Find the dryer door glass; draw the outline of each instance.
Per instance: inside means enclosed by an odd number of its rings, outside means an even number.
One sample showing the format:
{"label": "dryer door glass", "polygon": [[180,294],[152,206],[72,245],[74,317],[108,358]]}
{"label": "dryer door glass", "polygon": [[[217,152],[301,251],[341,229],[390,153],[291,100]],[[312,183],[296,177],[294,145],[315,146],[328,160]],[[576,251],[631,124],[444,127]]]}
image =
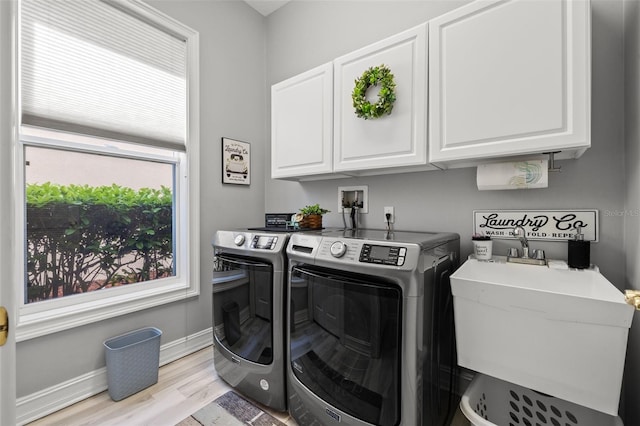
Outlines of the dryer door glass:
{"label": "dryer door glass", "polygon": [[272,297],[273,291],[273,265],[253,259],[219,253],[215,260],[212,289],[214,334],[216,340],[215,344],[221,345],[238,356],[250,361],[262,364],[270,364],[273,359]]}
{"label": "dryer door glass", "polygon": [[290,283],[290,339],[291,367],[296,377],[312,392],[329,404],[357,418],[373,424],[384,425],[398,425],[400,409],[400,350],[402,314],[401,310],[402,292],[395,284],[377,277],[356,275],[310,267],[293,267]]}

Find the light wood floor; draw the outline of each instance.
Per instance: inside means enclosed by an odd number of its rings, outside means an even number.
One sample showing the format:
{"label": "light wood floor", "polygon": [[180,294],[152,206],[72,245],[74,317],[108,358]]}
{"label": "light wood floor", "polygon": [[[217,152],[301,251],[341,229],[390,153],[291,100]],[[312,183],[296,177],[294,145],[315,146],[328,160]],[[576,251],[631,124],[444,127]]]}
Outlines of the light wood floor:
{"label": "light wood floor", "polygon": [[[81,426],[97,425],[140,426],[144,425],[163,426],[172,426],[178,423],[231,389],[217,374],[214,368],[212,346],[163,366],[159,370],[158,383],[142,391],[115,403],[106,391],[29,424],[29,426]],[[281,421],[291,426],[296,424],[287,413],[276,412],[263,408]]]}
{"label": "light wood floor", "polygon": [[[214,368],[212,347],[208,347],[188,356],[161,367],[159,371],[158,383],[136,394],[117,402],[113,401],[106,391],[29,424],[29,426],[86,426],[93,425],[106,426],[110,425],[143,426],[149,425],[158,426],[172,426],[178,423],[231,389],[217,374]],[[296,422],[287,414],[261,407],[288,426],[296,426]],[[451,426],[464,426],[470,424],[459,411]]]}

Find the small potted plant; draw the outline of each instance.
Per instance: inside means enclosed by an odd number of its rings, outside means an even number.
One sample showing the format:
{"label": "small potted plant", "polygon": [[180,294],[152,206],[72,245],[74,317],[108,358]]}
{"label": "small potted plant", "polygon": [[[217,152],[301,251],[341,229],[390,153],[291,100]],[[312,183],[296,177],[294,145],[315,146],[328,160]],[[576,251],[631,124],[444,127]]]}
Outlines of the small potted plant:
{"label": "small potted plant", "polygon": [[300,209],[300,213],[303,217],[300,222],[300,226],[304,228],[317,229],[322,229],[322,215],[331,211],[320,207],[319,204],[315,204],[306,206]]}

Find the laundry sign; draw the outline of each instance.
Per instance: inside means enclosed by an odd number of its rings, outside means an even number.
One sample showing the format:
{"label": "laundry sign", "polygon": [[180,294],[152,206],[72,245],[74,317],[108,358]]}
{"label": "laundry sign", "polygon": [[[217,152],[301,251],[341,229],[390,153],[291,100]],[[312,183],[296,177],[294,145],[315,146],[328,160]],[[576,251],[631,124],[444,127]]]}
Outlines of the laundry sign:
{"label": "laundry sign", "polygon": [[521,226],[525,229],[527,239],[533,240],[562,241],[573,239],[576,233],[576,227],[580,227],[586,241],[597,242],[599,233],[598,222],[598,210],[474,210],[473,219],[474,234],[486,235],[495,238],[514,238],[513,231],[516,226]]}

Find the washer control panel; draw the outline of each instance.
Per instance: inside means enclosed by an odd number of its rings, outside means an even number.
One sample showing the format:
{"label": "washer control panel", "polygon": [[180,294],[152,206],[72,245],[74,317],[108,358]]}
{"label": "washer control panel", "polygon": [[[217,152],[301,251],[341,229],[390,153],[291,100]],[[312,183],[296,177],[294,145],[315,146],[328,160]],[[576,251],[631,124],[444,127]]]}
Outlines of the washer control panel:
{"label": "washer control panel", "polygon": [[245,240],[245,236],[243,234],[239,234],[234,238],[234,242],[236,246],[241,246],[244,244]]}
{"label": "washer control panel", "polygon": [[251,242],[250,247],[256,249],[260,249],[273,250],[276,246],[277,241],[279,237],[275,236],[255,235]]}
{"label": "washer control panel", "polygon": [[357,262],[361,244],[358,240],[349,239],[341,240],[343,239],[323,238],[318,251],[318,258],[326,260],[338,261],[341,263]]}
{"label": "washer control panel", "polygon": [[344,242],[340,241],[335,241],[330,247],[330,252],[332,256],[338,258],[343,257],[347,250],[347,246]]}
{"label": "washer control panel", "polygon": [[382,264],[387,265],[401,266],[404,264],[407,252],[407,248],[403,247],[379,245],[367,244],[363,244],[360,254],[359,261],[366,263]]}

